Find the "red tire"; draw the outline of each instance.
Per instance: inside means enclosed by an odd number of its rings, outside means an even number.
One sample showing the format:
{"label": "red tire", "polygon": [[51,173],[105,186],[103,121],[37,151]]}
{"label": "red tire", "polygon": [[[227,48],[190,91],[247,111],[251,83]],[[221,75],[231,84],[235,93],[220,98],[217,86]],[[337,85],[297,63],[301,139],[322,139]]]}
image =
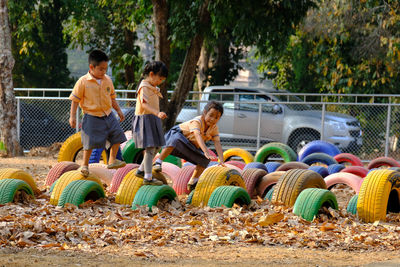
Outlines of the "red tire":
{"label": "red tire", "polygon": [[181,170],[181,168],[174,164],[169,162],[163,162],[162,165],[162,171],[165,175],[172,183],[173,185],[175,178],[176,180]]}
{"label": "red tire", "polygon": [[246,165],[246,163],[240,161],[236,161],[233,160],[225,162],[225,164],[228,164],[236,166],[241,169],[243,170],[243,169]]}
{"label": "red tire", "polygon": [[173,188],[177,194],[178,195],[188,194],[190,193],[188,189],[187,191],[187,185],[190,179],[191,178],[196,167],[197,166],[191,165],[190,165],[182,168],[177,177],[174,181],[173,186]]}
{"label": "red tire", "polygon": [[115,173],[112,178],[111,184],[108,191],[112,193],[116,193],[123,179],[132,169],[140,167],[139,166],[139,164],[134,163],[130,163],[128,164],[122,168],[119,168]]}
{"label": "red tire", "polygon": [[50,187],[60,176],[66,172],[73,170],[77,170],[80,166],[80,165],[74,162],[70,161],[63,161],[55,164],[50,170],[47,175],[45,185]]}
{"label": "red tire", "polygon": [[340,171],[341,172],[351,173],[361,177],[363,178],[368,174],[369,170],[364,167],[360,166],[350,166],[345,168]]}
{"label": "red tire", "polygon": [[292,169],[308,169],[310,166],[307,164],[300,162],[288,162],[284,163],[277,168],[276,171],[286,171]]}
{"label": "red tire", "polygon": [[331,189],[334,185],[339,184],[344,184],[349,186],[350,187],[358,194],[359,191],[362,183],[364,179],[352,173],[340,172],[339,173],[335,173],[327,176],[324,179],[328,189]]}
{"label": "red tire", "polygon": [[255,190],[261,180],[267,173],[266,171],[261,169],[255,168],[251,168],[244,170],[242,174],[243,180],[245,181],[246,189],[251,198],[255,197],[257,194],[256,190]]}
{"label": "red tire", "polygon": [[341,153],[335,156],[334,155],[334,159],[340,164],[341,163],[347,162],[351,164],[353,166],[363,166],[363,164],[360,159],[356,156],[352,154],[348,153]]}
{"label": "red tire", "polygon": [[264,198],[267,193],[277,182],[282,175],[286,173],[285,171],[274,171],[276,172],[269,173],[262,177],[261,181],[259,183],[256,188],[257,194],[259,196],[264,199]]}
{"label": "red tire", "polygon": [[373,160],[369,163],[367,168],[370,170],[374,168],[378,168],[382,166],[396,167],[400,167],[400,164],[394,159],[390,157],[380,157]]}

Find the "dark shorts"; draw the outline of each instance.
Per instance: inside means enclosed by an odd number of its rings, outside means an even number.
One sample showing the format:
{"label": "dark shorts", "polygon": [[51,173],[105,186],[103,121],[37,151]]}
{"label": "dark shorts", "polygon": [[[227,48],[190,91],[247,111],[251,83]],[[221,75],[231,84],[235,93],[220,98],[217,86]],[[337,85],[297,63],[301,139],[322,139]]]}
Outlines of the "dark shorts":
{"label": "dark shorts", "polygon": [[106,144],[106,141],[109,141],[111,145],[123,143],[127,140],[123,131],[113,112],[108,116],[98,117],[87,114],[84,115],[82,123],[81,140],[82,138],[83,149],[86,150],[97,148],[105,148]]}
{"label": "dark shorts", "polygon": [[171,155],[177,156],[190,162],[196,165],[199,165],[205,168],[209,165],[210,160],[205,157],[201,149],[195,147],[183,134],[178,124],[168,131],[165,135],[166,144],[165,147],[174,147],[173,152],[172,150]]}

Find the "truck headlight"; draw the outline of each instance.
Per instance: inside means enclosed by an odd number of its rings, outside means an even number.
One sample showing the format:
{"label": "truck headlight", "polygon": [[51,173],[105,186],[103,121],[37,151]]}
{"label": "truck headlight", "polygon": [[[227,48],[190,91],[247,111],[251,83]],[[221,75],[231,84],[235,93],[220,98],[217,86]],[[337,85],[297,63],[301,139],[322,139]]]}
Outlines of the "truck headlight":
{"label": "truck headlight", "polygon": [[345,123],[337,121],[331,120],[327,120],[326,123],[331,126],[334,130],[342,131],[346,129],[346,127]]}

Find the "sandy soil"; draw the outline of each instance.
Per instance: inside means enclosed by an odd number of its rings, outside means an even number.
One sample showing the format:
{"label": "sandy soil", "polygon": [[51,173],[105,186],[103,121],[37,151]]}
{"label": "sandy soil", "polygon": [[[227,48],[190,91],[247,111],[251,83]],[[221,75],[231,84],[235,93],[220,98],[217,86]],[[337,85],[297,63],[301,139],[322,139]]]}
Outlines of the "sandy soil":
{"label": "sandy soil", "polygon": [[[244,266],[267,264],[273,266],[387,266],[400,266],[400,255],[397,249],[400,241],[400,233],[396,232],[397,237],[387,246],[361,246],[338,246],[314,246],[306,245],[302,246],[296,245],[292,246],[271,240],[271,242],[237,242],[232,244],[221,242],[165,242],[162,246],[144,239],[122,245],[106,245],[95,247],[80,248],[72,246],[45,248],[38,246],[11,246],[6,242],[0,243],[0,266],[129,266],[133,265],[174,266],[201,266],[229,265]],[[46,158],[35,157],[0,158],[0,168],[19,168],[31,174],[40,189],[46,190],[44,184],[47,173],[57,161],[52,155]],[[33,208],[40,207],[36,203]],[[0,222],[4,221],[0,214]],[[3,205],[0,209],[8,207]],[[306,223],[303,227],[308,227]]]}

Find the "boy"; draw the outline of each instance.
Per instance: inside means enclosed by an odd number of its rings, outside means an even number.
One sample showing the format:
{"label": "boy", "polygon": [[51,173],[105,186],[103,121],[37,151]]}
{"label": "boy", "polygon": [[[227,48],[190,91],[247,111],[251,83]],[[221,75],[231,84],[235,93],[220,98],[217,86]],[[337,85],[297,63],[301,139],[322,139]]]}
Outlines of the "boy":
{"label": "boy", "polygon": [[77,81],[69,98],[72,101],[69,120],[70,126],[74,128],[76,125],[76,114],[78,103],[84,114],[82,125],[81,135],[83,147],[83,164],[80,169],[83,176],[87,177],[89,174],[89,170],[88,166],[91,153],[93,148],[104,148],[108,139],[111,145],[108,169],[114,169],[124,167],[126,163],[115,158],[121,142],[125,142],[126,138],[124,133],[112,112],[111,107],[116,110],[121,122],[125,118],[116,100],[116,95],[112,81],[106,74],[108,66],[108,57],[102,50],[94,50],[89,55],[89,72]]}

